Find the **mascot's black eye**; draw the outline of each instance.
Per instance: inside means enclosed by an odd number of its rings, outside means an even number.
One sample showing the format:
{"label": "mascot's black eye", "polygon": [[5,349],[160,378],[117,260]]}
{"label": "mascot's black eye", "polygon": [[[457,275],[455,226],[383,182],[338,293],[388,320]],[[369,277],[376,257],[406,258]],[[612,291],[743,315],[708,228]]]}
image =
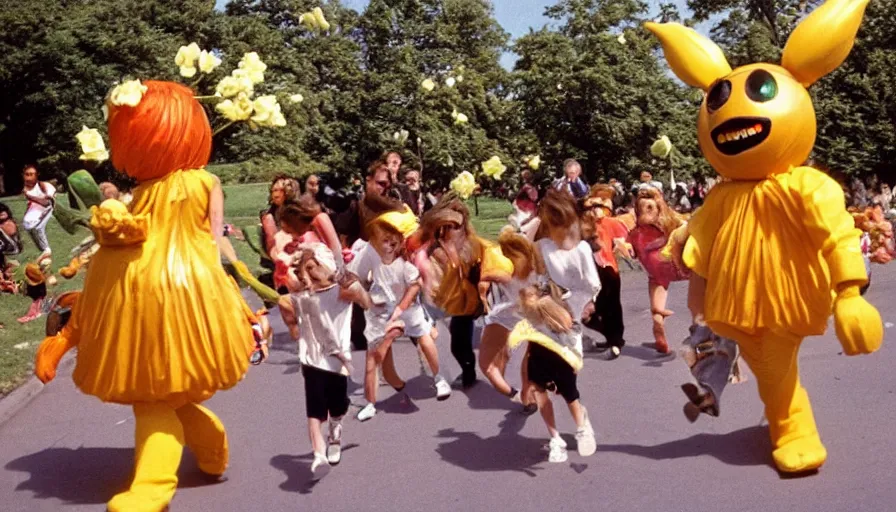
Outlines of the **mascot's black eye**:
{"label": "mascot's black eye", "polygon": [[767,71],[759,69],[751,73],[747,79],[746,84],[746,92],[748,97],[755,102],[765,102],[773,100],[777,96],[778,90],[777,84],[773,76]]}
{"label": "mascot's black eye", "polygon": [[724,80],[715,84],[709,92],[707,96],[706,103],[709,111],[712,112],[719,110],[728,100],[731,94],[731,82]]}

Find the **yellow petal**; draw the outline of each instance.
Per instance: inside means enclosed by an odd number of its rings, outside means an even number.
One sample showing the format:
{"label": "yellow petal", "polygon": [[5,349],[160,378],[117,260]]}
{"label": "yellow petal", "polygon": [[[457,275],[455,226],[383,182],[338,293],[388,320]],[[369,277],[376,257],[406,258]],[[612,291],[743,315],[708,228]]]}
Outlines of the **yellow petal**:
{"label": "yellow petal", "polygon": [[130,80],[115,87],[110,94],[109,100],[113,105],[120,106],[125,106],[136,107],[142,99],[143,94],[147,91],[147,87],[142,85],[141,80]]}
{"label": "yellow petal", "polygon": [[200,54],[198,60],[199,67],[200,71],[207,74],[210,73],[220,66],[222,60],[213,54],[203,50]]}
{"label": "yellow petal", "polygon": [[427,91],[430,92],[435,89],[435,84],[433,80],[428,78],[421,83],[421,87]]}
{"label": "yellow petal", "polygon": [[191,78],[195,76],[198,70],[194,67],[181,67],[180,70],[180,75],[185,78]]}

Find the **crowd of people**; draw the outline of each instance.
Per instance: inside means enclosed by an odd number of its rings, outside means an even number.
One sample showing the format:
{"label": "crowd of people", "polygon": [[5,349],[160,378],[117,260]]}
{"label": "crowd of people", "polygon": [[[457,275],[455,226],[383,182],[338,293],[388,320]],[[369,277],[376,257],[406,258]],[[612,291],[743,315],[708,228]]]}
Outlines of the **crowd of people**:
{"label": "crowd of people", "polygon": [[[304,375],[309,434],[314,450],[313,473],[319,477],[340,461],[344,417],[348,412],[347,380],[352,374],[351,349],[367,350],[363,373],[365,403],[355,417],[364,423],[377,415],[377,389],[382,382],[401,393],[405,384],[394,366],[393,341],[407,335],[420,354],[421,370],[431,375],[437,400],[449,399],[453,388],[440,371],[437,320],[445,318],[451,338],[450,351],[462,370],[454,385],[467,388],[477,383],[477,370],[526,415],[541,411],[549,434],[549,461],[567,461],[566,446],[557,430],[548,393],[555,392],[565,400],[576,424],[579,450],[586,457],[595,451],[594,434],[575,381],[587,349],[605,353],[610,360],[618,358],[625,343],[619,260],[647,270],[656,352],[670,353],[664,327],[669,284],[689,276],[661,253],[693,205],[699,205],[712,184],[694,183],[667,187],[677,209],[670,205],[660,183],[646,170],[628,191],[618,180],[588,186],[577,160],[564,161],[562,176],[546,191],[539,190],[530,171],[524,171],[507,225],[495,241],[476,234],[466,204],[452,192],[428,193],[421,187],[420,172],[402,169],[401,153],[388,151],[368,168],[362,190],[348,200],[314,174],[301,181],[280,175],[270,185],[269,206],[260,212],[262,280],[281,294],[280,311],[298,345]],[[518,385],[504,375],[513,347],[527,345]],[[473,350],[474,322],[482,320],[478,359]],[[321,428],[327,422],[330,433],[325,440]]]}

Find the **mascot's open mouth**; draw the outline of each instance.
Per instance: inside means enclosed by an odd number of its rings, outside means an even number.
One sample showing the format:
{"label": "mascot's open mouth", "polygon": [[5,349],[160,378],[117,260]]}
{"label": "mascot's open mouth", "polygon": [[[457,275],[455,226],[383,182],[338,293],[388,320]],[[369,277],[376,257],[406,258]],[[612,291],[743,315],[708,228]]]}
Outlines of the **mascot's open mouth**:
{"label": "mascot's open mouth", "polygon": [[736,155],[757,146],[767,139],[771,130],[771,120],[766,118],[746,117],[738,117],[726,121],[711,131],[713,143],[719,151],[728,156]]}

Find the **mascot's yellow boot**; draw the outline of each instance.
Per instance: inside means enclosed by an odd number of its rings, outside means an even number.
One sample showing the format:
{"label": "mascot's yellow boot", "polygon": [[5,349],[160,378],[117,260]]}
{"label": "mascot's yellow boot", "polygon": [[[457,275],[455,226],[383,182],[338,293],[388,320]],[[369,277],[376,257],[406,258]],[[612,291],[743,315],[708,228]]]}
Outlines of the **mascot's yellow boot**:
{"label": "mascot's yellow boot", "polygon": [[177,409],[176,414],[183,427],[185,444],[195,455],[200,470],[208,475],[217,476],[223,475],[227,467],[229,458],[229,451],[227,438],[223,423],[213,412],[197,404],[188,404]]}
{"label": "mascot's yellow boot", "polygon": [[788,473],[796,473],[817,469],[826,461],[827,453],[818,434],[807,392],[800,384],[797,363],[798,350],[802,340],[789,336],[779,336],[769,335],[760,340],[738,341],[742,356],[750,366],[757,379],[759,394],[764,404],[773,450],[773,459],[779,470]]}
{"label": "mascot's yellow boot", "polygon": [[166,509],[175,494],[178,480],[177,473],[182,454],[184,442],[184,431],[180,420],[172,407],[165,403],[144,403],[133,405],[136,422],[135,445],[135,475],[129,490],[114,497],[107,505],[109,512],[160,512]]}

